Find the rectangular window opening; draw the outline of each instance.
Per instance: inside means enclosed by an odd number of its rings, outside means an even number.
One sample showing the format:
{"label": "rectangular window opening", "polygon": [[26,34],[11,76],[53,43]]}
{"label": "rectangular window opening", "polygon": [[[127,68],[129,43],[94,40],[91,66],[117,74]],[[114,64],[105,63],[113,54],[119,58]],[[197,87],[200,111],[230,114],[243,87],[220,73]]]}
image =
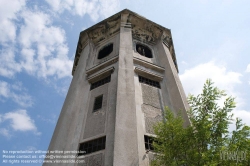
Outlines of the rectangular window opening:
{"label": "rectangular window opening", "polygon": [[158,81],[156,81],[140,76],[139,77],[139,82],[142,83],[152,86],[156,87],[160,89],[161,89],[160,84]]}
{"label": "rectangular window opening", "polygon": [[84,155],[98,151],[105,149],[106,137],[106,136],[99,138],[89,141],[82,143],[80,143],[78,156]]}
{"label": "rectangular window opening", "polygon": [[109,75],[109,76],[102,79],[98,81],[91,84],[90,90],[94,89],[107,83],[110,82],[111,78],[111,75]]}
{"label": "rectangular window opening", "polygon": [[99,96],[95,98],[93,112],[95,112],[102,108],[103,95],[102,95],[100,96]]}
{"label": "rectangular window opening", "polygon": [[151,136],[144,135],[145,149],[151,151],[153,151],[154,150],[153,145],[153,143],[154,137],[149,137]]}

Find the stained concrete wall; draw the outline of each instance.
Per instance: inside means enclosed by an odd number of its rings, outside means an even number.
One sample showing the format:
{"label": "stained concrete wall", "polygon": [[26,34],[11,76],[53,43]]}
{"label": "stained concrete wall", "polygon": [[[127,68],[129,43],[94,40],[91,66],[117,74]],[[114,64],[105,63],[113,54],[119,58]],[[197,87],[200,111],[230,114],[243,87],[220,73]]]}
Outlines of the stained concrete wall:
{"label": "stained concrete wall", "polygon": [[[134,77],[133,62],[133,58],[132,49],[133,51],[131,26],[127,25],[125,26],[121,26],[120,33],[120,39],[119,60],[117,92],[116,115],[115,131],[114,154],[114,160],[113,165],[117,166],[122,165],[134,166],[138,165],[139,155],[138,157],[137,127],[136,115],[135,92]],[[127,23],[121,23],[124,25]]]}
{"label": "stained concrete wall", "polygon": [[[104,134],[105,130],[106,118],[107,107],[108,91],[108,84],[105,84],[101,86],[90,91],[90,97],[88,111],[85,127],[83,130],[84,130],[83,139],[85,139],[97,136],[103,134]],[[98,110],[95,112],[93,112],[95,97],[102,95],[103,95],[102,104],[102,108]]]}
{"label": "stained concrete wall", "polygon": [[[87,70],[110,59],[113,57],[117,56],[119,53],[119,41],[120,37],[119,33],[103,41],[97,45],[95,45],[91,42],[90,42],[92,46],[92,52],[93,53],[89,54],[88,61],[86,69]],[[100,50],[101,49],[109,43],[113,43],[113,51],[107,56],[101,59],[98,59],[98,54]]]}
{"label": "stained concrete wall", "polygon": [[[80,138],[79,143],[84,142],[98,138],[102,136],[106,136],[106,148],[103,150],[95,152],[85,155],[83,159],[86,163],[84,164],[88,166],[103,165],[108,166],[113,165],[114,149],[114,141],[115,119],[116,111],[117,89],[117,81],[118,67],[118,63],[114,63],[110,65],[102,68],[101,70],[105,70],[112,67],[114,68],[114,71],[111,75],[111,81],[101,86],[91,90],[89,90],[88,104],[87,108],[88,112],[86,117],[82,126],[82,133]],[[97,58],[96,50],[99,48],[93,48],[92,54],[96,54],[96,57],[90,56],[89,59],[89,63],[94,63],[88,66],[88,69],[92,68],[96,66],[100,65],[107,60],[100,62]],[[100,95],[103,95],[103,104],[101,109],[96,112],[93,112],[94,98]],[[108,56],[108,59],[114,58],[116,54],[119,47],[118,43],[114,43],[114,46],[112,54]],[[111,39],[104,41],[104,45],[110,43],[110,41],[115,42],[113,41],[119,39],[119,34]],[[82,163],[77,165],[83,165]],[[94,75],[95,73],[91,74]],[[81,159],[81,157],[78,158]]]}
{"label": "stained concrete wall", "polygon": [[178,113],[177,112],[181,111],[184,121],[185,125],[189,125],[190,123],[186,112],[189,108],[189,106],[187,102],[186,96],[183,89],[179,76],[174,64],[170,53],[168,48],[160,41],[156,44],[156,48],[158,51],[158,65],[164,67],[165,69],[164,77],[162,83],[162,93],[164,104],[166,103],[166,107],[167,106],[176,114]]}
{"label": "stained concrete wall", "polygon": [[[100,64],[106,61],[95,60],[96,56],[93,56],[101,46],[95,46],[90,41],[87,46],[83,50],[75,72],[59,118],[52,138],[48,149],[49,151],[56,150],[60,150],[62,151],[67,150],[74,151],[78,150],[79,143],[94,139],[106,135],[106,149],[86,155],[83,159],[82,157],[77,158],[86,162],[78,165],[103,165],[109,166],[113,164],[114,144],[115,113],[116,108],[117,74],[117,63],[115,63],[110,66],[103,68],[103,70],[110,67],[114,67],[114,73],[111,74],[111,81],[108,83],[90,91],[90,84],[87,79],[86,70],[92,67]],[[104,41],[103,45],[110,42],[114,42],[114,49],[111,55],[107,57],[109,59],[117,55],[119,50],[119,42],[116,41],[119,39],[119,34],[108,40]],[[94,97],[103,94],[103,104],[101,109],[93,113]],[[65,164],[62,163],[58,164],[52,164],[53,165],[76,165],[78,164]],[[51,164],[43,164],[47,166]]]}
{"label": "stained concrete wall", "polygon": [[[187,102],[186,97],[184,92],[176,69],[171,56],[169,49],[159,40],[155,45],[151,45],[147,43],[142,43],[152,49],[153,54],[153,58],[147,58],[139,54],[135,51],[135,43],[134,46],[134,57],[141,59],[153,65],[159,66],[164,68],[164,72],[160,73],[152,68],[147,68],[138,64],[133,64],[137,67],[139,67],[148,72],[155,73],[163,77],[164,78],[160,81],[161,89],[140,83],[139,82],[138,75],[136,72],[134,77],[136,100],[137,129],[139,161],[139,165],[145,166],[149,165],[150,159],[151,161],[153,157],[153,153],[149,152],[147,155],[145,148],[144,141],[144,135],[154,136],[153,126],[159,121],[163,120],[164,109],[167,105],[175,114],[179,111],[181,111],[186,125],[189,125],[189,121],[186,112],[189,108]],[[149,74],[147,78],[154,80],[155,78]],[[137,43],[137,41],[133,42]]]}
{"label": "stained concrete wall", "polygon": [[[90,86],[85,77],[85,71],[88,55],[91,49],[89,45],[87,45],[82,52],[81,55],[78,66],[76,70],[75,75],[73,78],[61,112],[52,138],[48,150],[51,151],[56,150],[67,151],[65,150],[72,151],[78,149],[78,144],[80,137],[84,120],[83,119],[88,115],[86,115],[88,103],[89,90]],[[46,165],[58,165],[62,166],[67,164],[59,163],[61,164],[43,164]]]}
{"label": "stained concrete wall", "polygon": [[[131,27],[127,22],[122,22],[119,33],[95,45],[90,40],[81,53],[80,59],[73,78],[53,136],[48,150],[78,150],[79,143],[88,141],[102,136],[106,136],[106,149],[77,158],[85,161],[86,163],[77,165],[134,166],[145,166],[149,165],[149,161],[152,157],[152,154],[146,154],[144,142],[144,135],[153,135],[153,125],[162,119],[164,106],[167,106],[176,113],[181,110],[188,126],[189,122],[185,111],[188,109],[187,101],[169,50],[160,40],[154,44],[150,44],[139,42],[146,45],[153,50],[153,58],[147,58],[137,53],[134,47],[138,41],[132,38]],[[102,71],[113,66],[114,71],[111,75],[111,81],[108,83],[90,91],[90,82],[88,82],[86,72],[116,56],[119,56],[119,60],[107,66],[101,68]],[[162,77],[160,84],[162,89],[139,83],[138,75],[134,70],[135,66],[140,67],[146,71],[156,73]],[[114,47],[113,52],[108,56],[100,60],[97,59],[98,51],[108,43],[113,43]],[[139,65],[133,62],[133,58],[138,58],[153,65],[164,68],[164,72],[154,71],[154,69]],[[94,98],[103,94],[103,106],[101,110],[93,113]],[[57,164],[60,165],[71,165],[69,164]]]}
{"label": "stained concrete wall", "polygon": [[[89,103],[88,110],[88,114],[82,127],[82,132],[81,137],[79,142],[84,142],[98,138],[102,136],[106,136],[106,148],[103,150],[91,153],[84,156],[83,160],[85,160],[87,166],[93,166],[101,164],[102,165],[109,166],[113,164],[114,148],[114,140],[115,118],[116,109],[117,77],[117,63],[111,66],[115,68],[113,73],[111,75],[111,81],[108,83],[94,89],[90,91],[88,102]],[[96,112],[93,112],[93,106],[95,97],[100,95],[103,94],[103,105],[101,109]],[[77,165],[82,165],[81,163]],[[96,162],[93,160],[97,160]]]}

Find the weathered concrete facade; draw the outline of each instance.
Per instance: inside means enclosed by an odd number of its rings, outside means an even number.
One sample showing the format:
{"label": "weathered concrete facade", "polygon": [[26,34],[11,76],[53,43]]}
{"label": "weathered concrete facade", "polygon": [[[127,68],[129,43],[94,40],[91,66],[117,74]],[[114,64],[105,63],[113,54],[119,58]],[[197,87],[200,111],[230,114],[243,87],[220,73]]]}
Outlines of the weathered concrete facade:
{"label": "weathered concrete facade", "polygon": [[[145,166],[149,165],[150,153],[146,153],[144,139],[144,135],[154,136],[153,129],[153,125],[162,119],[162,115],[165,105],[175,112],[182,110],[186,125],[189,121],[186,112],[188,108],[186,99],[178,74],[178,69],[170,30],[154,23],[128,10],[124,10],[91,27],[80,33],[75,59],[72,72],[73,78],[58,121],[48,150],[75,151],[79,150],[80,144],[105,136],[106,136],[105,148],[82,156],[78,156],[75,158],[86,162],[79,164],[61,163],[57,165],[61,165],[116,166]],[[106,45],[113,43],[112,51],[103,58],[98,58],[100,52]],[[111,75],[110,81],[91,90],[91,85]],[[139,82],[139,76],[150,79],[150,83],[159,83],[159,88]],[[99,110],[93,111],[96,98],[101,95],[102,97],[102,104]],[[145,54],[146,49],[151,50],[152,57],[148,58]],[[142,45],[143,53],[140,53],[138,45]]]}

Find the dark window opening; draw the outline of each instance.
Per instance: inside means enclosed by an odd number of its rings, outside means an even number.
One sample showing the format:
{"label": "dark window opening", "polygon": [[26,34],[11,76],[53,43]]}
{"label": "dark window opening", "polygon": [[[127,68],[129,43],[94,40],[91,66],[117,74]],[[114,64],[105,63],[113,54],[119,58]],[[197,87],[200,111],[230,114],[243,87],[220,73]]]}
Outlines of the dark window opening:
{"label": "dark window opening", "polygon": [[102,108],[103,95],[99,96],[95,98],[93,112],[95,112],[100,109]]}
{"label": "dark window opening", "polygon": [[146,135],[144,135],[145,149],[148,150],[152,150],[153,151],[154,150],[153,145],[154,138]]}
{"label": "dark window opening", "polygon": [[148,47],[141,44],[136,44],[136,50],[139,54],[148,58],[152,58],[153,56],[152,57],[152,52],[151,51],[149,47],[148,49]]}
{"label": "dark window opening", "polygon": [[142,83],[152,86],[156,87],[160,89],[161,87],[160,88],[160,83],[156,81],[154,81],[150,79],[144,78],[146,77],[139,76],[139,82]]}
{"label": "dark window opening", "polygon": [[110,82],[111,79],[111,75],[109,75],[109,76],[102,79],[96,82],[91,84],[90,90],[94,89],[107,83]]}
{"label": "dark window opening", "polygon": [[113,43],[109,44],[105,46],[99,51],[98,55],[98,59],[101,59],[109,55],[113,50]]}
{"label": "dark window opening", "polygon": [[105,135],[104,137],[98,138],[87,142],[81,143],[80,143],[78,156],[84,155],[95,152],[101,150],[105,149],[106,137]]}

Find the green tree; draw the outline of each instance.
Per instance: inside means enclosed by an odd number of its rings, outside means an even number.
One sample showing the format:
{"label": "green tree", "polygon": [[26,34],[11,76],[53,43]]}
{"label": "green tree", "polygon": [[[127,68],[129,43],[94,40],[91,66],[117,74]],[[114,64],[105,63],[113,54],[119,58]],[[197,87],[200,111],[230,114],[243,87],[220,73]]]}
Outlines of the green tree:
{"label": "green tree", "polygon": [[[180,114],[175,116],[170,109],[166,108],[163,122],[158,123],[155,127],[155,131],[156,137],[154,142],[155,154],[155,160],[152,161],[151,165],[175,166],[184,165],[192,166],[193,165],[203,166],[232,165],[241,165],[243,166],[250,165],[250,127],[243,124],[241,120],[237,118],[236,123],[235,122],[236,128],[233,132],[229,132],[229,126],[233,121],[232,117],[233,117],[232,111],[236,105],[233,97],[226,95],[225,91],[220,90],[216,87],[213,86],[213,83],[209,78],[203,86],[202,93],[197,96],[189,95],[188,100],[190,107],[188,114],[191,125],[188,126],[184,126],[183,120]],[[224,99],[224,105],[219,107],[218,102]]]}

